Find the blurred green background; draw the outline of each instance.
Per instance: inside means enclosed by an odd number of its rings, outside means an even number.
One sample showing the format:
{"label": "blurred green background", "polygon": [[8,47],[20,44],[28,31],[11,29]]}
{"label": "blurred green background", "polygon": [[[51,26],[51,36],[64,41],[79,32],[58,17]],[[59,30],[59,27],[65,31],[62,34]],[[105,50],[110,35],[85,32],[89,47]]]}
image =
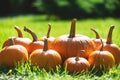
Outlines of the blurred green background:
{"label": "blurred green background", "polygon": [[109,17],[113,17],[117,18],[120,17],[120,0],[0,0],[0,17],[7,16],[13,16],[21,14],[45,14],[49,16],[50,17],[54,15],[55,16],[60,19],[70,19],[75,17],[76,18],[81,18],[79,19],[86,18],[97,18],[101,17],[102,18]]}

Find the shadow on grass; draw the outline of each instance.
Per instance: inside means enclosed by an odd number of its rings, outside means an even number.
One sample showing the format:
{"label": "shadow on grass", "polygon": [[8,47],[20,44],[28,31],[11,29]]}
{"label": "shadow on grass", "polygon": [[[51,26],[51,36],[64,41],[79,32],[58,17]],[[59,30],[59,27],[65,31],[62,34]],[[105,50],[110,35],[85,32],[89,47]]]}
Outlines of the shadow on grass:
{"label": "shadow on grass", "polygon": [[3,73],[9,73],[7,72],[11,69],[5,66],[0,66],[0,74]]}

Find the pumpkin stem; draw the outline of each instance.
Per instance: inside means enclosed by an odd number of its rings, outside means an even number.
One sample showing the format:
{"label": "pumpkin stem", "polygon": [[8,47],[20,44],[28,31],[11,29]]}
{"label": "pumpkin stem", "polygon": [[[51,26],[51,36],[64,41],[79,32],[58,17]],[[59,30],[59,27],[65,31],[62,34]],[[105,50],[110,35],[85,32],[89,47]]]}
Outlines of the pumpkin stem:
{"label": "pumpkin stem", "polygon": [[14,29],[17,31],[18,35],[18,37],[21,37],[22,39],[23,36],[21,31],[18,26],[15,25]]}
{"label": "pumpkin stem", "polygon": [[47,51],[48,49],[48,39],[46,38],[44,38],[44,44],[43,51]]}
{"label": "pumpkin stem", "polygon": [[103,47],[104,45],[102,39],[100,39],[101,43],[101,46],[100,51],[103,51]]}
{"label": "pumpkin stem", "polygon": [[71,38],[75,37],[75,32],[76,28],[75,30],[76,26],[76,20],[78,19],[73,19],[71,24],[70,35],[69,33],[69,38]]}
{"label": "pumpkin stem", "polygon": [[112,42],[112,33],[115,26],[112,25],[109,30],[109,33],[108,34],[106,43],[109,44],[113,43]]}
{"label": "pumpkin stem", "polygon": [[86,52],[84,51],[86,50],[80,50],[80,52],[79,54],[78,52],[76,57],[75,60],[78,61],[79,60],[80,53],[82,53]]}
{"label": "pumpkin stem", "polygon": [[38,41],[37,35],[31,30],[26,27],[24,27],[24,31],[25,31],[31,34],[33,39],[33,43],[35,41]]}
{"label": "pumpkin stem", "polygon": [[47,37],[48,39],[50,37],[51,25],[52,24],[48,24],[48,28]]}
{"label": "pumpkin stem", "polygon": [[10,45],[14,45],[14,42],[13,38],[10,38],[9,41]]}
{"label": "pumpkin stem", "polygon": [[95,34],[96,35],[96,39],[100,39],[100,37],[98,33],[95,29],[91,28],[90,28]]}

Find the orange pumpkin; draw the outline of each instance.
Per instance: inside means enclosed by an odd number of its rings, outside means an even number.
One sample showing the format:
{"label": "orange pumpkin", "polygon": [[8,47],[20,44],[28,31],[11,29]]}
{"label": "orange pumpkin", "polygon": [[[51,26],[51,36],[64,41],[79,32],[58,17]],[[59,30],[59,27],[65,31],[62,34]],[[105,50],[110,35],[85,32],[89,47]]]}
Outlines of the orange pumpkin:
{"label": "orange pumpkin", "polygon": [[42,49],[38,49],[32,52],[30,56],[30,60],[32,64],[32,65],[39,66],[39,68],[43,68],[48,71],[48,70],[52,69],[56,69],[56,66],[61,65],[62,61],[61,57],[57,51],[50,49],[48,51],[48,45],[47,38],[45,38],[44,43],[44,48]]}
{"label": "orange pumpkin", "polygon": [[[115,60],[113,55],[111,55],[113,54],[108,51],[104,50],[103,49],[103,42],[100,50],[93,51],[89,56],[88,60],[90,64],[90,66],[91,68],[100,69],[108,70],[114,66],[115,64]],[[101,41],[102,43],[102,40]]]}
{"label": "orange pumpkin", "polygon": [[61,57],[62,55],[63,61],[68,58],[71,57],[72,57],[76,56],[76,52],[77,53],[81,50],[85,50],[85,53],[82,55],[79,56],[83,57],[88,58],[88,56],[91,52],[95,50],[94,48],[94,44],[92,40],[88,37],[84,35],[80,34],[75,34],[75,29],[76,25],[75,27],[76,23],[76,19],[73,19],[71,24],[71,28],[70,33],[69,35],[63,35],[55,39],[51,47],[53,49],[60,53]]}
{"label": "orange pumpkin", "polygon": [[14,45],[14,43],[13,38],[10,38],[9,41],[10,45],[3,48],[0,52],[0,65],[4,65],[10,67],[14,67],[16,63],[17,63],[21,61],[27,61],[28,59],[28,53],[26,49],[26,48],[21,45]]}
{"label": "orange pumpkin", "polygon": [[[102,43],[101,42],[100,37],[98,33],[95,29],[91,28],[91,30],[95,33],[96,37],[97,38],[92,38],[93,43],[94,41],[95,46],[95,50],[99,50]],[[102,39],[102,42],[105,43],[107,41],[104,39]]]}
{"label": "orange pumpkin", "polygon": [[112,43],[112,34],[114,27],[115,26],[111,26],[109,30],[109,33],[108,34],[106,43],[104,43],[103,51],[104,50],[106,50],[112,53],[115,59],[115,64],[118,66],[120,63],[120,49],[117,45]]}
{"label": "orange pumpkin", "polygon": [[[62,65],[64,65],[64,69],[65,69],[70,73],[75,73],[73,72],[80,73],[84,72],[88,70],[90,66],[89,62],[87,61],[88,60],[82,57],[78,57],[80,56],[78,54],[77,57],[71,57],[65,60],[64,64]],[[82,54],[84,54],[83,52]]]}
{"label": "orange pumpkin", "polygon": [[47,36],[46,36],[42,38],[39,39],[42,41],[44,41],[44,38],[47,38],[48,40],[48,50],[50,48],[52,44],[55,39],[54,37],[50,37],[51,25],[52,24],[48,24],[48,27]]}
{"label": "orange pumpkin", "polygon": [[31,33],[31,35],[33,39],[33,41],[29,44],[28,49],[28,53],[31,54],[34,50],[38,49],[42,49],[44,45],[44,42],[43,41],[39,41],[36,34],[31,30],[26,27],[24,27],[24,31],[28,32],[30,35]]}
{"label": "orange pumpkin", "polygon": [[[28,49],[28,45],[33,41],[28,38],[23,38],[22,32],[21,31],[18,26],[16,26],[14,27],[18,34],[18,37],[14,38],[16,37],[13,37],[14,43],[14,44],[18,44],[23,46],[27,49]],[[3,44],[2,48],[6,47],[4,46],[9,46],[10,45],[9,40],[8,38]]]}

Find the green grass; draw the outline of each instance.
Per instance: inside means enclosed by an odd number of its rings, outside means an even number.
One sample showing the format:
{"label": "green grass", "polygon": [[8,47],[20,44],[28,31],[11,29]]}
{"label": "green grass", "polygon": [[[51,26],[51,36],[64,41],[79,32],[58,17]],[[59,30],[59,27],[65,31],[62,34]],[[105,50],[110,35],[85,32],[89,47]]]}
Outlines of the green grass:
{"label": "green grass", "polygon": [[[103,73],[101,76],[100,73],[88,72],[81,74],[69,74],[64,70],[60,67],[55,71],[50,70],[52,71],[47,72],[44,70],[40,70],[39,68],[31,66],[30,63],[23,64],[23,63],[18,65],[13,69],[8,69],[4,67],[0,67],[0,80],[9,80],[13,79],[26,80],[46,80],[50,79],[51,80],[77,80],[81,79],[104,80],[104,79],[106,80],[113,79],[118,80],[120,76],[120,66],[116,68],[115,67],[111,69],[111,70],[107,72],[103,72]],[[20,15],[22,16],[8,17],[4,18],[0,18],[0,49],[1,49],[3,42],[8,38],[13,36],[17,36],[16,32],[14,29],[14,25],[16,25],[20,27],[20,29],[22,29],[24,37],[28,37],[28,38],[32,39],[30,35],[27,33],[23,31],[23,27],[26,26],[31,29],[37,34],[38,38],[40,38],[46,35],[47,30],[48,26],[48,23],[51,23],[52,27],[51,34],[51,36],[57,37],[64,34],[68,34],[69,32],[70,27],[71,23],[71,20],[58,20],[56,19],[46,20],[46,16],[42,15],[43,16],[37,15],[23,15],[25,16]],[[119,37],[120,31],[120,19],[108,18],[104,19],[91,19],[77,20],[76,29],[76,33],[86,35],[90,37],[90,38],[94,38],[95,37],[94,33],[90,30],[91,27],[95,28],[99,33],[101,37],[102,38],[106,38],[110,25],[115,25],[115,29],[113,33],[113,43],[118,44],[116,45],[120,46],[120,35]]]}

